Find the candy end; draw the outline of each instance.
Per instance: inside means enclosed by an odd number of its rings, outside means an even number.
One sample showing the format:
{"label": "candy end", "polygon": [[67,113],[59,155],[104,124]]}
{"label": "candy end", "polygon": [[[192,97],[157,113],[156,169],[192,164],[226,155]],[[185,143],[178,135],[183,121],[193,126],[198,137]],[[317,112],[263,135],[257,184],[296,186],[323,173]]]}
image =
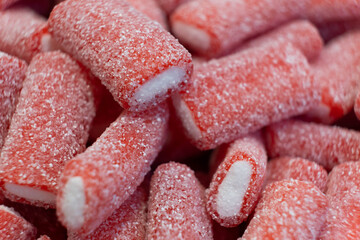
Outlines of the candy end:
{"label": "candy end", "polygon": [[248,188],[251,179],[252,171],[252,165],[245,161],[238,161],[233,164],[229,170],[228,173],[220,185],[218,189],[217,206],[217,210],[221,217],[229,217],[236,216],[241,209],[243,203],[244,197]]}
{"label": "candy end", "polygon": [[58,45],[53,39],[50,34],[47,33],[42,36],[40,46],[40,50],[43,52],[59,50],[60,49]]}
{"label": "candy end", "polygon": [[23,198],[30,202],[39,202],[44,203],[50,206],[55,206],[56,200],[56,195],[52,193],[47,191],[36,189],[26,186],[19,185],[11,183],[5,183],[4,187],[5,187],[6,192],[14,196],[18,197]]}
{"label": "candy end", "polygon": [[84,186],[83,181],[81,177],[71,177],[67,182],[64,188],[63,196],[63,200],[61,205],[61,209],[64,215],[64,220],[68,228],[72,230],[77,230],[83,225],[84,221],[85,196],[84,190]]}

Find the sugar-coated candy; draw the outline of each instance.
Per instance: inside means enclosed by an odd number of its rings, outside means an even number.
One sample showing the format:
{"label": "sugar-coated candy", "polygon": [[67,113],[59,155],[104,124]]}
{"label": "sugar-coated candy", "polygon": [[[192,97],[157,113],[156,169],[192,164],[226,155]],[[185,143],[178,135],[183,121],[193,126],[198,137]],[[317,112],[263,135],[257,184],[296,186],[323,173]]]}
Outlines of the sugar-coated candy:
{"label": "sugar-coated candy", "polygon": [[202,240],[213,239],[211,221],[211,219],[206,212],[204,190],[196,178],[193,171],[185,165],[177,163],[171,162],[159,166],[154,173],[151,179],[148,211],[147,234],[146,239],[151,240],[166,240],[171,239],[178,240],[187,239]]}
{"label": "sugar-coated candy", "polygon": [[147,198],[145,190],[139,187],[122,205],[91,234],[84,237],[79,236],[73,233],[69,233],[68,240],[98,240],[105,239],[134,240],[138,240],[145,239],[145,234],[147,206],[146,202]]}
{"label": "sugar-coated candy", "polygon": [[359,65],[360,59],[360,30],[358,31],[350,32],[331,41],[324,49],[312,66],[315,81],[317,82],[321,89],[321,102],[306,114],[306,118],[320,122],[329,124],[339,119],[351,111],[354,105],[356,95],[360,89],[360,69]]}
{"label": "sugar-coated candy", "polygon": [[151,19],[156,21],[161,24],[161,26],[165,29],[167,29],[167,22],[165,14],[158,4],[156,0],[127,0],[134,8],[146,15]]}
{"label": "sugar-coated candy", "polygon": [[322,191],[324,192],[327,181],[327,171],[321,166],[316,163],[302,158],[286,157],[282,157],[270,160],[267,165],[266,172],[265,184],[267,185],[273,182],[282,180],[291,179],[295,179],[303,181],[307,181],[311,182],[316,186]]}
{"label": "sugar-coated candy", "polygon": [[241,138],[231,143],[220,146],[221,149],[216,152],[220,154],[214,158],[222,158],[222,161],[214,175],[210,184],[210,187],[206,190],[207,210],[214,220],[224,227],[233,227],[238,225],[247,219],[255,207],[262,189],[262,185],[265,177],[267,158],[265,147],[259,135],[249,135],[249,136]]}
{"label": "sugar-coated candy", "polygon": [[0,239],[5,240],[15,240],[13,239],[22,240],[26,240],[35,238],[36,233],[36,229],[16,212],[14,210],[3,205],[0,205]]}
{"label": "sugar-coated candy", "polygon": [[73,55],[93,72],[109,90],[122,107],[136,111],[145,109],[150,106],[154,106],[166,98],[174,91],[182,90],[188,84],[192,69],[191,55],[173,36],[159,25],[140,13],[124,0],[71,0],[62,2],[54,8],[49,19],[49,30],[62,49]]}
{"label": "sugar-coated candy", "polygon": [[36,239],[38,240],[52,240],[46,235],[42,235],[38,238]]}
{"label": "sugar-coated candy", "polygon": [[266,128],[267,149],[269,156],[273,158],[282,156],[301,157],[315,162],[323,166],[328,170],[341,163],[349,161],[358,161],[360,158],[360,133],[356,131],[334,126],[329,126],[320,124],[303,122],[301,121],[287,120],[271,125]]}
{"label": "sugar-coated candy", "polygon": [[0,52],[0,153],[4,143],[10,124],[13,113],[14,113],[18,98],[21,90],[27,67],[27,64],[23,61],[7,54]]}
{"label": "sugar-coated candy", "polygon": [[183,124],[187,135],[195,146],[203,150],[215,148],[221,144],[232,141],[250,132],[255,131],[273,122],[306,112],[319,100],[317,87],[314,83],[306,58],[290,44],[276,45],[270,44],[245,51],[219,59],[210,61],[195,67],[192,79],[192,83],[187,91],[182,94],[177,94],[173,96],[174,105]]}
{"label": "sugar-coated candy", "polygon": [[150,165],[156,157],[165,141],[168,124],[168,110],[167,105],[162,104],[157,107],[140,113],[124,111],[118,118],[85,152],[78,155],[67,163],[63,172],[60,182],[59,192],[57,198],[57,209],[58,215],[61,221],[69,230],[78,234],[84,236],[90,233],[94,230],[118,208],[136,189],[141,183],[146,175],[150,170]]}
{"label": "sugar-coated candy", "polygon": [[360,162],[347,162],[339,165],[333,168],[329,175],[329,180],[327,184],[327,189],[326,194],[329,200],[329,209],[326,220],[325,226],[319,239],[322,240],[351,239],[355,240],[359,238],[360,234],[360,174]]}
{"label": "sugar-coated candy", "polygon": [[296,180],[283,180],[272,183],[265,188],[263,195],[255,210],[255,214],[244,233],[242,240],[259,239],[259,240],[286,239],[307,240],[311,239],[316,240],[325,221],[328,204],[327,198],[313,183]]}
{"label": "sugar-coated candy", "polygon": [[57,49],[57,46],[48,32],[48,28],[46,23],[46,19],[28,8],[22,8],[18,7],[5,10],[0,12],[0,51],[16,56],[28,62],[38,53]]}
{"label": "sugar-coated candy", "polygon": [[310,22],[306,20],[296,20],[278,27],[273,30],[254,39],[249,40],[242,45],[239,50],[243,50],[250,47],[255,47],[270,43],[278,42],[278,44],[285,44],[289,42],[293,44],[297,48],[306,56],[308,60],[312,60],[316,58],[320,53],[322,49],[323,45],[323,41],[316,27]]}
{"label": "sugar-coated candy", "polygon": [[171,17],[171,23],[174,34],[187,46],[202,55],[212,57],[225,54],[248,38],[252,37],[271,29],[281,24],[297,18],[307,18],[318,22],[334,20],[339,20],[360,17],[360,2],[352,0],[316,0],[304,0],[300,1],[296,0],[278,0],[274,1],[264,0],[251,1],[243,0],[204,0],[200,1],[194,1],[184,4],[175,10]]}
{"label": "sugar-coated candy", "polygon": [[179,6],[182,4],[187,3],[185,2],[194,1],[192,0],[157,0],[158,3],[166,13],[170,14],[171,13]]}
{"label": "sugar-coated candy", "polygon": [[36,205],[54,208],[58,186],[58,180],[66,162],[85,149],[86,143],[91,122],[95,115],[94,77],[90,76],[87,71],[68,55],[59,51],[42,53],[35,56],[28,67],[16,110],[13,116],[11,123],[0,157],[0,175],[1,187],[6,197],[14,201],[18,201]]}

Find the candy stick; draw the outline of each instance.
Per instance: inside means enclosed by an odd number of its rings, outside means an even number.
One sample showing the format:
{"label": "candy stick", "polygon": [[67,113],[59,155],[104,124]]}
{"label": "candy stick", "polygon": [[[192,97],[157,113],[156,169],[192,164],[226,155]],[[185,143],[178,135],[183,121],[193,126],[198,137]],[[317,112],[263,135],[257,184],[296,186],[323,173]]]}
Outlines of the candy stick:
{"label": "candy stick", "polygon": [[257,47],[270,42],[277,42],[280,44],[285,44],[289,42],[293,44],[297,48],[310,60],[316,59],[320,53],[322,49],[323,45],[323,41],[317,29],[313,24],[306,20],[296,20],[279,27],[271,31],[252,40],[245,42],[237,51],[246,49],[250,47]]}
{"label": "candy stick", "polygon": [[167,22],[165,14],[158,4],[156,0],[127,0],[133,7],[149,17],[151,19],[156,21],[161,24],[161,26],[165,29],[167,29]]}
{"label": "candy stick", "polygon": [[287,44],[279,46],[275,44],[251,49],[197,66],[192,77],[193,83],[185,94],[173,96],[173,102],[178,114],[185,128],[187,135],[195,146],[202,150],[215,148],[221,144],[232,141],[250,132],[255,131],[273,122],[306,112],[318,101],[317,87],[313,81],[307,61],[303,55],[291,45]]}
{"label": "candy stick", "polygon": [[36,233],[36,229],[29,223],[17,213],[12,209],[2,205],[0,205],[0,238],[3,240],[15,240],[13,239],[24,240],[32,239],[35,237]]}
{"label": "candy stick", "polygon": [[28,62],[38,53],[57,49],[57,46],[48,32],[46,21],[46,19],[31,10],[27,8],[22,8],[13,8],[0,12],[0,51],[16,56]]}
{"label": "candy stick", "polygon": [[91,70],[109,90],[122,107],[133,110],[143,110],[150,106],[154,106],[169,96],[171,92],[183,89],[188,81],[192,70],[191,56],[183,46],[169,33],[160,26],[141,14],[124,0],[69,0],[61,3],[54,8],[49,19],[50,32],[63,49],[71,54]]}
{"label": "candy stick", "polygon": [[154,173],[151,180],[150,190],[147,230],[147,240],[155,239],[159,240],[176,239],[200,239],[204,240],[213,238],[211,226],[211,220],[206,211],[204,197],[204,192],[203,188],[196,178],[193,171],[185,165],[177,163],[171,162],[159,166]]}
{"label": "candy stick", "polygon": [[223,145],[219,148],[226,148],[218,152],[225,152],[225,156],[223,156],[223,160],[213,177],[209,187],[206,191],[207,209],[212,218],[221,225],[227,227],[233,227],[238,225],[247,219],[255,207],[260,194],[265,176],[267,157],[265,147],[259,136],[255,135],[251,135],[235,141],[229,144]]}
{"label": "candy stick", "polygon": [[107,219],[92,233],[83,238],[75,234],[71,233],[69,235],[68,240],[87,240],[110,239],[133,240],[140,239],[145,239],[146,215],[147,211],[146,210],[147,205],[146,202],[146,193],[143,188],[138,188],[133,195],[128,198],[111,216]]}
{"label": "candy stick", "polygon": [[309,182],[304,182],[297,180],[283,180],[268,185],[263,193],[263,196],[256,208],[254,216],[250,222],[241,240],[254,239],[294,239],[301,240],[316,239],[325,221],[328,204],[326,197],[316,186]]}
{"label": "candy stick", "polygon": [[48,236],[44,235],[43,235],[38,238],[36,239],[39,240],[51,240]]}
{"label": "candy stick", "polygon": [[325,169],[316,163],[305,159],[300,158],[284,157],[280,158],[272,159],[268,164],[266,170],[266,177],[264,182],[264,186],[276,181],[291,179],[295,179],[303,181],[307,181],[311,182],[320,189],[324,193],[327,180],[327,173]]}
{"label": "candy stick", "polygon": [[322,232],[320,239],[323,240],[334,239],[357,239],[360,234],[360,228],[359,224],[360,220],[360,179],[359,175],[360,169],[360,162],[347,162],[334,167],[329,176],[329,182],[328,180],[326,195],[329,200],[329,210],[327,215],[325,227]]}
{"label": "candy stick", "polygon": [[1,52],[0,53],[0,116],[0,153],[4,143],[10,124],[13,113],[14,113],[20,91],[22,87],[23,81],[25,77],[25,73],[27,68],[27,64],[21,60]]}
{"label": "candy stick", "polygon": [[168,121],[168,111],[166,106],[163,104],[156,108],[140,113],[124,111],[114,123],[83,153],[78,155],[66,164],[60,183],[59,191],[57,199],[57,210],[60,221],[71,231],[83,236],[87,235],[94,230],[105,220],[133,193],[143,180],[145,175],[150,171],[150,166],[153,161],[159,152],[165,140]]}
{"label": "candy stick", "polygon": [[169,14],[173,12],[176,8],[182,4],[186,3],[187,2],[194,1],[192,0],[157,0],[158,3],[167,14]]}
{"label": "candy stick", "polygon": [[358,161],[360,158],[360,133],[356,131],[338,127],[312,123],[308,123],[299,121],[292,121],[290,120],[277,123],[267,127],[266,132],[268,154],[271,158],[284,156],[301,157],[315,162],[321,165],[328,170],[341,163],[349,161]]}
{"label": "candy stick", "polygon": [[333,122],[350,112],[353,108],[356,95],[360,89],[360,68],[358,64],[360,60],[360,31],[353,32],[350,32],[335,39],[329,43],[316,61],[312,66],[315,81],[321,86],[321,103],[314,107],[305,117],[309,119],[328,124]]}
{"label": "candy stick", "polygon": [[95,97],[93,92],[94,80],[81,65],[66,54],[57,51],[39,54],[33,59],[28,68],[16,110],[13,116],[8,134],[0,156],[0,172],[1,186],[6,197],[12,200],[47,207],[55,207],[55,197],[58,187],[58,179],[64,167],[65,162],[84,150],[91,122],[95,114]]}

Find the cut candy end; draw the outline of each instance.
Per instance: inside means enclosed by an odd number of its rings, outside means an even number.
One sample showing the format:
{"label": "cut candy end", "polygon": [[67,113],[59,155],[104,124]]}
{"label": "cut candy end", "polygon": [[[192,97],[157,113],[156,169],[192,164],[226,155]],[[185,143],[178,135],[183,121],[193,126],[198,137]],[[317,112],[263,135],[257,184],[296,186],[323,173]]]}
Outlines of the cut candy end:
{"label": "cut candy end", "polygon": [[56,195],[50,192],[42,190],[36,189],[26,186],[19,185],[11,183],[5,183],[5,190],[9,193],[18,197],[24,198],[25,199],[31,202],[40,202],[48,204],[51,206],[55,206],[56,204]]}
{"label": "cut candy end", "polygon": [[217,201],[217,210],[221,217],[228,217],[235,216],[241,209],[246,191],[247,191],[251,179],[252,173],[252,165],[245,161],[238,161],[232,165],[223,181],[219,187]]}
{"label": "cut candy end", "polygon": [[60,207],[64,215],[64,219],[67,224],[67,227],[72,230],[77,230],[83,225],[84,221],[85,196],[84,190],[84,186],[83,181],[81,177],[73,177],[69,179],[64,188],[63,199]]}
{"label": "cut candy end", "polygon": [[193,26],[178,21],[174,21],[172,24],[172,29],[174,33],[181,41],[195,49],[205,52],[210,48],[210,38],[208,34],[202,30]]}
{"label": "cut candy end", "polygon": [[185,69],[178,67],[173,67],[159,74],[153,78],[148,81],[139,88],[131,100],[130,103],[131,106],[135,106],[140,104],[144,104],[150,102],[155,99],[156,96],[162,96],[166,94],[169,89],[173,89],[177,87],[184,79],[186,75]]}
{"label": "cut candy end", "polygon": [[40,49],[42,52],[53,51],[58,50],[59,48],[59,47],[55,41],[53,39],[50,34],[46,33],[48,34],[43,34],[42,39],[41,37]]}
{"label": "cut candy end", "polygon": [[197,141],[202,138],[201,137],[201,132],[199,128],[198,128],[190,111],[186,103],[182,100],[180,95],[178,94],[174,94],[172,98],[174,106],[181,121],[188,135],[192,140]]}

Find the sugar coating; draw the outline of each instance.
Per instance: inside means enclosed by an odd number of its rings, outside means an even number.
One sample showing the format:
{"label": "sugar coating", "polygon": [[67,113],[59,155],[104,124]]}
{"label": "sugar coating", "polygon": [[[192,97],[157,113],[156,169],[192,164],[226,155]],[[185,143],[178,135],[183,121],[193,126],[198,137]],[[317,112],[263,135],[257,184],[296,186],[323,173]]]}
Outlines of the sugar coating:
{"label": "sugar coating", "polygon": [[[357,93],[360,91],[360,69],[359,65],[360,57],[360,30],[347,33],[331,41],[324,49],[317,60],[312,64],[312,70],[314,73],[314,79],[321,88],[321,103],[313,108],[306,115],[307,119],[315,120],[319,122],[330,124],[341,118],[352,110]],[[325,107],[328,109],[324,115],[321,109]]]}
{"label": "sugar coating", "polygon": [[303,53],[307,58],[310,61],[318,57],[322,49],[323,45],[323,41],[316,27],[310,22],[306,20],[296,20],[285,24],[278,27],[273,30],[254,39],[246,42],[241,46],[239,50],[243,50],[250,47],[255,47],[272,42],[279,42],[279,44],[285,44],[289,42],[291,43]]}
{"label": "sugar coating", "polygon": [[26,240],[35,238],[36,233],[36,229],[16,212],[14,210],[3,205],[0,205],[0,238],[3,240],[12,240],[17,239],[22,240]]}
{"label": "sugar coating", "polygon": [[6,54],[0,51],[0,153],[5,140],[10,124],[13,113],[14,113],[18,98],[21,90],[27,67],[27,64],[21,60]]}
{"label": "sugar coating", "polygon": [[300,158],[286,157],[280,157],[272,160],[268,162],[266,170],[266,177],[263,185],[267,185],[273,182],[282,180],[291,179],[295,179],[303,181],[307,181],[311,182],[316,186],[322,191],[324,192],[327,181],[327,171],[321,166],[314,162],[304,159]]}
{"label": "sugar coating", "polygon": [[[2,184],[10,183],[28,187],[56,194],[58,187],[58,180],[66,162],[85,149],[86,143],[91,122],[95,115],[95,98],[92,89],[94,85],[94,79],[74,60],[66,54],[57,51],[38,54],[32,61],[28,68],[16,110],[13,116],[10,128],[1,153],[0,176]],[[14,201],[19,201],[40,206],[55,207],[55,202],[44,202],[31,199],[26,199],[6,191],[2,185],[5,196]]]}
{"label": "sugar coating", "polygon": [[282,180],[271,184],[267,186],[260,201],[256,207],[254,216],[250,222],[241,240],[246,240],[250,239],[255,240],[286,239],[295,239],[302,240],[317,239],[321,229],[325,221],[328,204],[326,196],[313,184],[309,182],[304,182],[297,180]]}
{"label": "sugar coating", "polygon": [[316,86],[313,81],[306,58],[290,44],[284,44],[280,46],[276,44],[270,44],[245,51],[219,59],[200,64],[195,69],[189,89],[183,94],[174,96],[173,101],[179,117],[182,121],[187,135],[195,146],[203,150],[212,149],[223,143],[232,141],[250,132],[255,131],[273,122],[299,114],[303,113],[310,109],[319,99]]}
{"label": "sugar coating", "polygon": [[156,0],[161,7],[165,12],[169,14],[174,11],[177,7],[184,3],[192,1],[193,0]]}
{"label": "sugar coating", "polygon": [[167,29],[167,22],[165,14],[158,4],[156,0],[127,0],[133,7],[141,12],[147,16],[151,19],[156,21],[161,24],[161,26],[165,29]]}
{"label": "sugar coating", "polygon": [[151,179],[150,188],[150,195],[148,203],[148,211],[147,234],[146,239],[150,240],[155,239],[159,240],[176,239],[191,239],[198,240],[213,239],[211,223],[211,220],[206,211],[205,205],[204,192],[203,188],[196,178],[193,171],[186,166],[178,163],[170,162],[159,166],[154,173]]}
{"label": "sugar coating", "polygon": [[47,33],[46,19],[28,8],[12,8],[5,11],[0,12],[0,50],[9,54],[16,56],[30,63],[31,58],[41,51],[41,40],[43,35]]}
{"label": "sugar coating", "polygon": [[284,156],[299,157],[304,158],[322,165],[325,169],[330,170],[335,166],[341,163],[351,161],[358,161],[360,158],[360,133],[356,131],[338,127],[299,121],[287,120],[267,127],[266,132],[268,155],[273,158]]}
{"label": "sugar coating", "polygon": [[147,211],[146,192],[140,187],[107,219],[93,232],[85,237],[81,237],[75,233],[69,233],[68,240],[90,240],[107,239],[132,240],[141,239],[145,239],[145,235],[146,219]]}
{"label": "sugar coating", "polygon": [[[90,233],[94,230],[118,208],[136,189],[141,183],[146,175],[150,170],[150,165],[156,157],[165,141],[168,124],[168,110],[166,104],[162,104],[154,109],[150,109],[144,112],[140,113],[125,111],[106,130],[85,152],[78,155],[66,164],[60,183],[59,191],[57,199],[57,212],[60,220],[69,230],[78,234],[84,236]],[[74,177],[81,177],[84,186],[85,204],[83,212],[83,220],[82,223],[65,221],[68,217],[64,206],[67,194],[66,185]]]}
{"label": "sugar coating", "polygon": [[360,178],[359,174],[360,170],[360,162],[347,162],[339,165],[333,168],[329,175],[329,180],[327,184],[326,196],[329,198],[329,210],[327,215],[325,227],[322,232],[320,239],[322,240],[329,239],[342,239],[345,235],[347,239],[357,239],[360,234],[360,228],[359,224],[360,220]]}
{"label": "sugar coating", "polygon": [[[124,0],[69,0],[61,3],[54,8],[49,19],[49,30],[62,49],[71,54],[91,70],[109,90],[122,107],[136,111],[143,110],[150,106],[154,106],[166,98],[174,91],[182,90],[188,82],[192,71],[191,55],[175,38],[158,24],[141,14]],[[146,101],[132,101],[134,96],[140,87],[171,67],[182,68],[186,75],[179,80],[176,74],[167,80],[178,82],[165,92],[162,88],[156,89],[152,92],[152,97],[148,97]]]}
{"label": "sugar coating", "polygon": [[[227,227],[233,227],[238,225],[247,219],[255,207],[260,194],[265,175],[267,158],[265,147],[261,139],[258,135],[250,135],[239,139],[228,145],[222,145],[218,151],[219,156],[223,159],[212,178],[210,185],[206,192],[207,209],[212,218],[221,225]],[[240,168],[236,170],[240,176],[234,175],[234,168]],[[231,180],[228,178],[236,178]]]}

